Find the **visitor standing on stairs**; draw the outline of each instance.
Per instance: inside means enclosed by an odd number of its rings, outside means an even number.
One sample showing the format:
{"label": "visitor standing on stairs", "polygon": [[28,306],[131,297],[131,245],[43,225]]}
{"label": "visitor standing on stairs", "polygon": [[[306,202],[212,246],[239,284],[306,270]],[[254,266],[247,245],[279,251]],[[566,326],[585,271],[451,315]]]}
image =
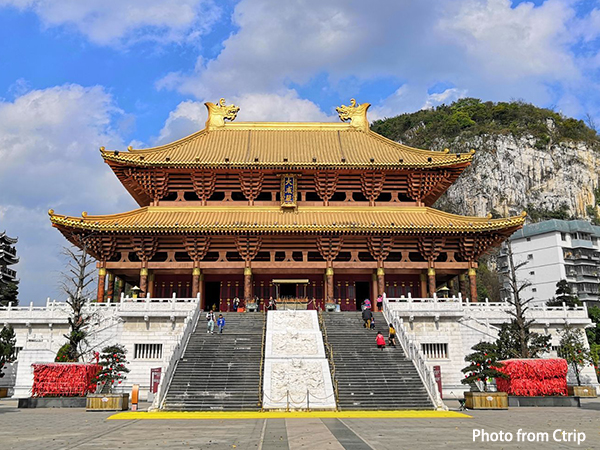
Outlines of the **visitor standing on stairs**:
{"label": "visitor standing on stairs", "polygon": [[212,310],[208,312],[206,316],[207,322],[207,333],[214,333],[215,318],[214,313]]}
{"label": "visitor standing on stairs", "polygon": [[378,347],[379,348],[383,351],[385,347],[385,339],[381,331],[378,331],[376,338],[376,343]]}
{"label": "visitor standing on stairs", "polygon": [[217,321],[217,325],[219,333],[220,335],[221,333],[222,335],[225,324],[225,320],[222,314],[220,314],[218,319]]}
{"label": "visitor standing on stairs", "polygon": [[362,317],[364,322],[364,326],[365,328],[370,329],[371,321],[373,317],[373,315],[370,309],[371,308],[365,308],[362,313]]}
{"label": "visitor standing on stairs", "polygon": [[389,326],[389,336],[388,341],[390,346],[392,347],[396,347],[396,341],[395,343],[396,335],[396,331],[392,323],[390,323]]}
{"label": "visitor standing on stairs", "polygon": [[381,295],[379,295],[376,301],[377,310],[380,312],[382,312],[383,308],[383,296]]}

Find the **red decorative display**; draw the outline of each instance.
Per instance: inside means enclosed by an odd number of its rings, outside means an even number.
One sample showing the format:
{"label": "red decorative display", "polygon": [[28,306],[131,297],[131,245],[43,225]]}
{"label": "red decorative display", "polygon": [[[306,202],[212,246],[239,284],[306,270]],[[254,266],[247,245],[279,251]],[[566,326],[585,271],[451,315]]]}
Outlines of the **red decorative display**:
{"label": "red decorative display", "polygon": [[506,392],[510,395],[521,396],[567,396],[567,380],[566,378],[568,369],[567,362],[563,359],[513,359],[500,362],[502,366],[499,371],[509,375],[510,379],[506,379],[496,378],[497,389],[502,392]]}
{"label": "red decorative display", "polygon": [[70,363],[50,363],[46,364],[33,364],[34,374],[34,380],[32,388],[32,396],[36,397],[59,396],[84,396],[90,392],[94,392],[96,388],[95,377],[101,368],[98,364]]}

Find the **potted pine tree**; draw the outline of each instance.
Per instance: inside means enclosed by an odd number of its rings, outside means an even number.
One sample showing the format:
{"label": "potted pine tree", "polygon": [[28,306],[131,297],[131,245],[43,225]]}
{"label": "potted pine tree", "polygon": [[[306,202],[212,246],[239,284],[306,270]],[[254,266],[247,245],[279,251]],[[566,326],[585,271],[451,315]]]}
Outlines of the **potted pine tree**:
{"label": "potted pine tree", "polygon": [[498,370],[501,366],[498,360],[499,358],[497,346],[495,344],[486,342],[481,342],[472,347],[473,353],[466,356],[464,360],[470,364],[461,370],[466,377],[460,382],[477,388],[475,391],[465,392],[465,407],[472,409],[508,409],[508,398],[507,393],[503,392],[492,391],[490,381],[495,378],[508,378],[508,376]]}
{"label": "potted pine tree", "polygon": [[573,385],[567,386],[568,396],[585,397],[597,397],[596,388],[591,385],[581,385],[581,373],[584,367],[588,364],[594,365],[589,351],[586,347],[583,338],[583,332],[570,326],[566,326],[562,332],[558,350],[558,356],[566,360],[577,381],[577,385]]}
{"label": "potted pine tree", "polygon": [[99,357],[99,364],[102,368],[96,376],[98,387],[97,393],[87,395],[87,410],[127,410],[129,406],[129,393],[115,392],[115,388],[119,386],[126,377],[126,373],[131,371],[125,366],[128,362],[126,358],[126,351],[124,347],[120,345],[114,345],[105,347]]}

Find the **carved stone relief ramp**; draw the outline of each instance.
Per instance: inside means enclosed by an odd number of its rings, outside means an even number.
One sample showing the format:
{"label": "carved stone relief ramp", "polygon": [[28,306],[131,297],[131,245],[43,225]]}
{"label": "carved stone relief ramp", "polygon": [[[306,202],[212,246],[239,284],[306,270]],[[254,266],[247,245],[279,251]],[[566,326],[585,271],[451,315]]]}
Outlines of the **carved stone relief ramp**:
{"label": "carved stone relief ramp", "polygon": [[336,409],[336,404],[332,382],[316,311],[289,311],[269,311],[267,318],[264,370],[263,409]]}

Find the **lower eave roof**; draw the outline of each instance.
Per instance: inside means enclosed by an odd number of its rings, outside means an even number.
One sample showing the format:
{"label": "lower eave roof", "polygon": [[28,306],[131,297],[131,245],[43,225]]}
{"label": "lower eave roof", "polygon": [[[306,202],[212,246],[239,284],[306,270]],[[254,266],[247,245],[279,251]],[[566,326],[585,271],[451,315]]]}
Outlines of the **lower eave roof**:
{"label": "lower eave roof", "polygon": [[116,233],[134,233],[181,234],[198,232],[219,233],[253,232],[260,233],[295,233],[300,232],[358,234],[382,233],[401,234],[424,233],[441,233],[448,234],[499,231],[509,234],[524,225],[525,215],[499,219],[482,218],[456,215],[426,207],[303,207],[293,210],[283,210],[277,207],[257,207],[253,206],[235,207],[145,207],[119,214],[75,217],[55,214],[52,210],[48,211],[53,226]]}

